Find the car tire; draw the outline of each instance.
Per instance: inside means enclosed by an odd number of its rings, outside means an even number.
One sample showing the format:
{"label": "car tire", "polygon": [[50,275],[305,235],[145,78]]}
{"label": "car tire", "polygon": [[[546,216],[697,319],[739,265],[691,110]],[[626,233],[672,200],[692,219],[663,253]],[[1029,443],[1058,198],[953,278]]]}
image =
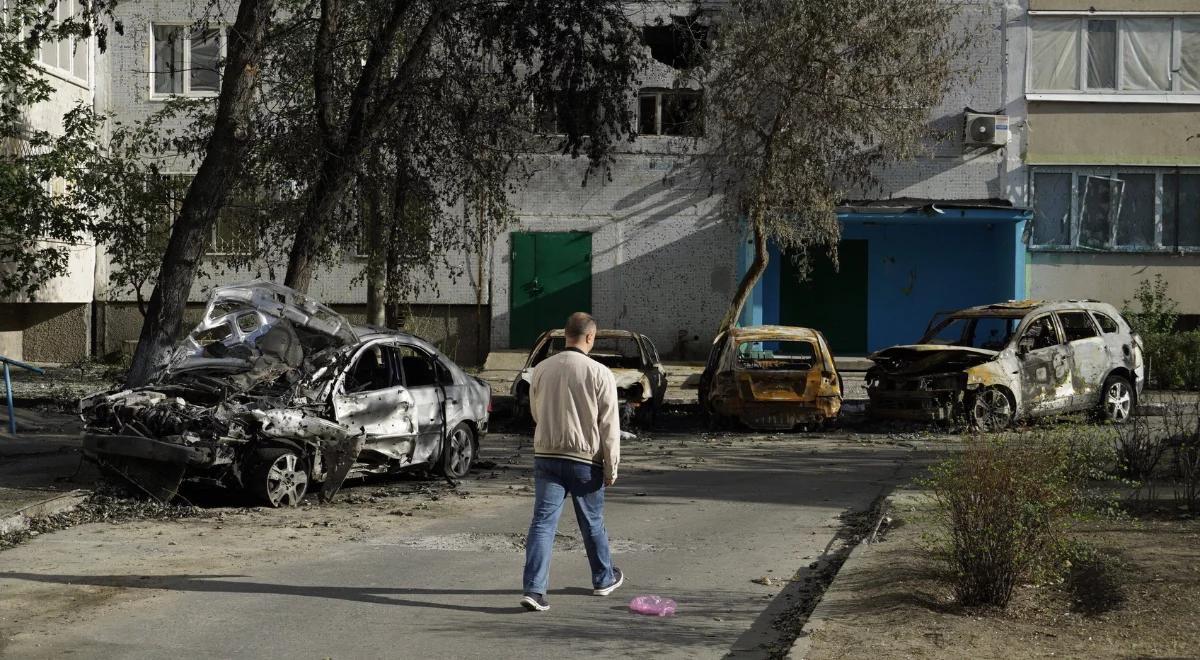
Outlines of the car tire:
{"label": "car tire", "polygon": [[306,494],[308,485],[308,476],[304,459],[294,450],[289,448],[267,448],[256,452],[250,469],[247,488],[256,499],[269,506],[276,508],[287,506],[292,507],[297,506]]}
{"label": "car tire", "polygon": [[1105,381],[1100,396],[1098,415],[1103,420],[1118,424],[1126,423],[1132,418],[1136,407],[1136,395],[1127,377],[1112,373]]}
{"label": "car tire", "polygon": [[1008,429],[1015,417],[1015,406],[1011,398],[1003,389],[996,387],[987,387],[977,391],[970,396],[967,402],[967,418],[972,428],[977,431],[984,432],[996,432]]}
{"label": "car tire", "polygon": [[452,478],[462,478],[468,474],[475,457],[476,449],[474,431],[468,423],[461,422],[447,435],[438,465],[438,472],[444,476]]}

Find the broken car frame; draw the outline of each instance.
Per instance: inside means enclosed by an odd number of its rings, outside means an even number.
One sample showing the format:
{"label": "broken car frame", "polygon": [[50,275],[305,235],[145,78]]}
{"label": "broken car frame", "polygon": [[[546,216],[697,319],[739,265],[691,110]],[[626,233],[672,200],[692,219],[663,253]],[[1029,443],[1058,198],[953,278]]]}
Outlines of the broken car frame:
{"label": "broken car frame", "polygon": [[1092,301],[1041,302],[1025,300],[975,307],[951,313],[932,326],[918,344],[892,347],[868,356],[876,364],[865,374],[872,416],[929,421],[964,417],[979,430],[1001,430],[1016,420],[1072,411],[1094,410],[1103,418],[1120,423],[1131,417],[1146,378],[1141,341],[1113,305]]}
{"label": "broken car frame", "polygon": [[818,424],[837,417],[842,405],[843,385],[827,342],[820,332],[809,328],[780,326],[755,326],[730,329],[715,339],[699,385],[699,401],[703,409],[716,421],[737,419],[750,428],[762,430],[789,430],[801,424]]}
{"label": "broken car frame", "polygon": [[89,396],[79,403],[85,424],[83,443],[85,456],[161,500],[173,498],[184,479],[243,489],[271,506],[297,505],[312,483],[321,484],[322,499],[332,497],[348,474],[385,473],[415,466],[430,467],[454,478],[465,475],[487,430],[491,390],[480,380],[467,374],[423,339],[395,331],[352,326],[333,310],[289,288],[264,281],[216,288],[200,324],[186,337],[149,386]]}

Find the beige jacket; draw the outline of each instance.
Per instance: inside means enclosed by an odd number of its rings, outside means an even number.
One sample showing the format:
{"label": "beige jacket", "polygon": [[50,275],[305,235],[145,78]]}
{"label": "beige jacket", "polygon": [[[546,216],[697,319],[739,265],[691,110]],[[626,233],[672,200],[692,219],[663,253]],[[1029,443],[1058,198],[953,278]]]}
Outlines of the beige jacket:
{"label": "beige jacket", "polygon": [[535,456],[566,459],[603,466],[606,479],[611,482],[616,480],[620,454],[619,406],[615,379],[610,370],[577,350],[568,349],[543,361],[534,368],[531,376],[530,407],[535,424],[534,447]]}

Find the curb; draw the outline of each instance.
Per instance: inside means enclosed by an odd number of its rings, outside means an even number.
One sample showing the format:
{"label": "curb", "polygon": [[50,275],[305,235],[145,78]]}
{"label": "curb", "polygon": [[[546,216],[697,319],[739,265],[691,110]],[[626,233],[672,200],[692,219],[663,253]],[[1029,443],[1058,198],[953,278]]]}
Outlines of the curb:
{"label": "curb", "polygon": [[73,510],[87,499],[91,492],[84,490],[75,490],[24,507],[0,519],[0,536],[28,530],[32,521],[41,518],[48,517]]}
{"label": "curb", "polygon": [[844,573],[853,569],[861,559],[864,548],[873,544],[880,528],[888,517],[888,512],[891,508],[893,498],[889,494],[877,508],[877,516],[871,527],[871,532],[853,547],[835,576],[822,593],[822,597],[808,617],[786,658],[790,660],[804,660],[811,649],[811,635],[822,628],[830,617],[829,613],[830,605],[823,596],[833,588]]}

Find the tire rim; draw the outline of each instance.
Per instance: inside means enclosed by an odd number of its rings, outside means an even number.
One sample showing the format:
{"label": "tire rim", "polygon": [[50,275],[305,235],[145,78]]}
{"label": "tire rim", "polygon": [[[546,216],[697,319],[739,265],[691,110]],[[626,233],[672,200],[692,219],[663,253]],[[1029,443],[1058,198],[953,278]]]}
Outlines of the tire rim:
{"label": "tire rim", "polygon": [[1105,405],[1108,418],[1114,421],[1121,422],[1129,418],[1132,405],[1132,397],[1128,385],[1122,380],[1116,380],[1108,388],[1105,399]]}
{"label": "tire rim", "polygon": [[1011,405],[1006,395],[996,389],[990,389],[982,392],[975,400],[973,413],[976,423],[980,430],[989,431],[1001,430],[1009,424],[1012,414]]}
{"label": "tire rim", "polygon": [[297,506],[305,494],[307,487],[307,476],[304,470],[300,469],[298,457],[292,453],[286,453],[276,458],[273,462],[267,476],[267,491],[269,499],[274,506]]}
{"label": "tire rim", "polygon": [[469,470],[473,452],[473,448],[468,430],[460,427],[454,430],[450,439],[449,458],[447,465],[448,471],[455,476],[464,476]]}

